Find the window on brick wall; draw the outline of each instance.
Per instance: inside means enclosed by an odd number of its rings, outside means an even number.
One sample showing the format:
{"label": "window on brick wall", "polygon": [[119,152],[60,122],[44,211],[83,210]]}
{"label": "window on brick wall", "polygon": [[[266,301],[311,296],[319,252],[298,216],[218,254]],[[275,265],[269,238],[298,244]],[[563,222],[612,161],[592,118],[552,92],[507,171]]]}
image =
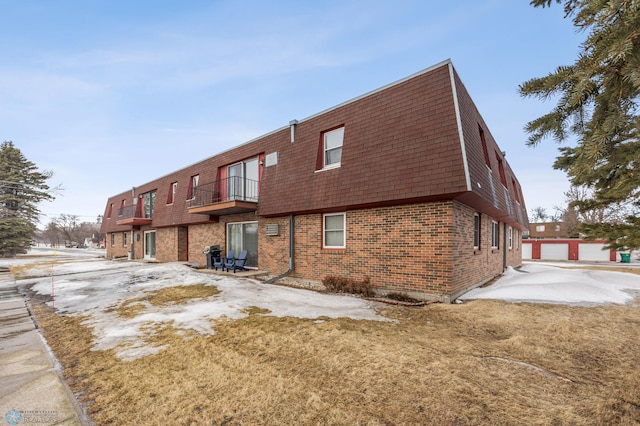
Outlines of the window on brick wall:
{"label": "window on brick wall", "polygon": [[127,245],[127,233],[125,232],[122,233],[123,247],[126,247]]}
{"label": "window on brick wall", "polygon": [[499,247],[499,225],[496,221],[492,221],[492,235],[491,240],[492,248],[496,249],[497,248]]}
{"label": "window on brick wall", "polygon": [[167,204],[173,204],[176,195],[177,189],[177,182],[172,182],[169,187],[167,202]]}
{"label": "window on brick wall", "polygon": [[508,227],[508,247],[509,249],[513,249],[513,229],[512,227]]}
{"label": "window on brick wall", "polygon": [[345,229],[346,216],[343,212],[338,214],[327,214],[323,215],[323,248],[346,248]]}
{"label": "window on brick wall", "polygon": [[113,209],[113,203],[110,203],[108,209],[107,214],[107,218],[111,218]]}
{"label": "window on brick wall", "polygon": [[322,151],[322,160],[319,164],[318,170],[319,169],[339,167],[341,163],[342,150],[344,134],[344,127],[340,127],[322,133],[321,143]]}
{"label": "window on brick wall", "polygon": [[111,246],[114,246],[115,244],[115,234],[113,233],[111,233]]}
{"label": "window on brick wall", "polygon": [[475,250],[480,249],[480,234],[481,236],[480,227],[481,222],[480,219],[480,215],[476,213],[475,215],[474,213],[474,224],[473,245]]}

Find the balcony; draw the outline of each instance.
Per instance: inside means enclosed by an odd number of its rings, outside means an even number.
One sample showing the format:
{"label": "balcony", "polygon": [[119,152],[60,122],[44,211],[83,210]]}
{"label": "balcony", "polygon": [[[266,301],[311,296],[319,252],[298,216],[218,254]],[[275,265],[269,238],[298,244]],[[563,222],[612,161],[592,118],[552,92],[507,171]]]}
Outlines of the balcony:
{"label": "balcony", "polygon": [[193,196],[189,203],[188,212],[194,214],[207,214],[213,216],[218,216],[243,213],[256,211],[258,204],[258,193],[259,183],[258,181],[237,176],[234,176],[214,182],[199,185],[195,190]]}
{"label": "balcony", "polygon": [[145,217],[142,207],[142,203],[137,203],[139,204],[129,205],[119,209],[116,224],[121,225],[138,226],[151,224],[152,220],[151,217]]}

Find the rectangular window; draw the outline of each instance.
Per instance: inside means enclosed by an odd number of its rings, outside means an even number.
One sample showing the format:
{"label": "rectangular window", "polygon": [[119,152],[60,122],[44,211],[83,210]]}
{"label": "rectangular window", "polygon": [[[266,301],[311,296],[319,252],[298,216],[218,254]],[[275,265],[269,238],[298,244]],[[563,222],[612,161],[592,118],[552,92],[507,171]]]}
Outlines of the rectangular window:
{"label": "rectangular window", "polygon": [[324,155],[324,168],[335,166],[340,166],[344,133],[344,126],[333,130],[323,133]]}
{"label": "rectangular window", "polygon": [[121,217],[123,215],[125,206],[126,204],[126,200],[123,199],[121,202],[120,208],[118,212],[118,216]]}
{"label": "rectangular window", "polygon": [[480,215],[478,214],[474,214],[474,230],[473,241],[474,249],[479,249],[480,247]]}
{"label": "rectangular window", "polygon": [[339,214],[325,214],[323,217],[323,248],[346,248],[345,231],[345,216],[344,212]]}
{"label": "rectangular window", "polygon": [[513,229],[514,228],[510,227],[508,229],[508,247],[509,249],[513,249]]}
{"label": "rectangular window", "polygon": [[127,245],[127,233],[125,232],[122,233],[123,239],[123,247],[126,247]]}
{"label": "rectangular window", "polygon": [[520,203],[520,200],[518,188],[514,179],[513,178],[511,179],[514,193],[514,196],[517,203]]}
{"label": "rectangular window", "polygon": [[499,225],[496,221],[492,221],[492,239],[491,237],[492,244],[492,248],[497,249],[499,245]]}
{"label": "rectangular window", "polygon": [[172,182],[170,185],[168,193],[167,204],[173,204],[176,195],[177,187],[177,182]]}
{"label": "rectangular window", "polygon": [[545,230],[545,225],[536,225],[536,231],[539,232],[544,232]]}
{"label": "rectangular window", "polygon": [[490,158],[488,152],[485,136],[482,127],[478,123],[478,128],[480,136],[483,151],[485,162],[487,166],[487,167],[491,168],[490,162]]}
{"label": "rectangular window", "polygon": [[501,183],[505,188],[507,185],[506,177],[504,169],[503,161],[500,155],[496,152],[496,158],[498,162],[498,165]]}
{"label": "rectangular window", "polygon": [[113,203],[110,203],[107,214],[107,218],[110,218],[112,215],[113,207]]}
{"label": "rectangular window", "polygon": [[156,192],[155,190],[146,193],[142,195],[143,202],[144,218],[149,219],[153,218],[153,212],[155,204]]}
{"label": "rectangular window", "polygon": [[111,246],[114,246],[115,244],[115,234],[113,233],[111,233]]}
{"label": "rectangular window", "polygon": [[199,175],[195,175],[190,178],[190,180],[188,194],[187,199],[190,200],[195,198],[195,195],[197,190],[199,179]]}

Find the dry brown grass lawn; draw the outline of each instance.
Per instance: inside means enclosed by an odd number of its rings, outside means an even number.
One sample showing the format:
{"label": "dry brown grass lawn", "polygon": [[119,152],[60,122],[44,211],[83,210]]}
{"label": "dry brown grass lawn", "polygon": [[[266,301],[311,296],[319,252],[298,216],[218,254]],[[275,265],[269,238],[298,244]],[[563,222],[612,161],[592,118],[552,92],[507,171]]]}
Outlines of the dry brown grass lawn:
{"label": "dry brown grass lawn", "polygon": [[[640,424],[640,305],[590,307],[477,301],[460,305],[431,305],[423,307],[391,307],[383,313],[397,322],[382,322],[335,319],[314,320],[270,317],[256,308],[246,319],[215,322],[216,335],[206,336],[166,327],[158,330],[152,339],[154,345],[170,344],[167,350],[129,362],[120,361],[112,351],[92,351],[92,330],[81,324],[84,318],[58,316],[41,303],[32,305],[48,341],[65,368],[64,373],[75,392],[79,394],[96,424],[176,425],[181,424],[335,424],[339,425],[440,424]],[[153,304],[181,303],[208,289],[177,287],[148,294],[144,301]]]}

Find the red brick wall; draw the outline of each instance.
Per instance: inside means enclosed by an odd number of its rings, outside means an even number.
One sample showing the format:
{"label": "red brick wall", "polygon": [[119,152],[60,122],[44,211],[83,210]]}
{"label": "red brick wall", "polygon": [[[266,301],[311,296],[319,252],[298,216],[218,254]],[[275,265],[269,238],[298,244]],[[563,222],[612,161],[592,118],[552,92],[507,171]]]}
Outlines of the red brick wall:
{"label": "red brick wall", "polygon": [[[346,249],[322,249],[322,214],[316,214],[295,216],[295,271],[292,277],[321,281],[328,274],[360,280],[368,276],[375,288],[401,292],[420,297],[430,296],[445,300],[494,277],[502,272],[504,243],[503,238],[504,224],[500,224],[499,249],[491,249],[491,217],[481,214],[481,250],[473,250],[473,215],[476,211],[455,201],[440,202],[348,211],[346,215]],[[265,219],[260,225],[260,269],[269,271],[272,276],[288,270],[289,225],[287,217]],[[507,252],[507,264],[514,266],[521,265],[521,245],[514,234],[513,248]],[[280,235],[276,237],[264,237],[266,222],[280,224]]]}
{"label": "red brick wall", "polygon": [[504,258],[503,250],[507,249],[507,266],[518,266],[522,264],[520,234],[514,229],[512,249],[508,249],[508,242],[504,242],[504,223],[499,223],[499,244],[497,249],[491,248],[492,221],[497,220],[485,214],[480,214],[480,249],[474,249],[473,236],[474,215],[476,211],[460,203],[455,203],[454,212],[454,225],[453,256],[452,260],[454,269],[451,292],[454,297],[465,291],[502,273]]}
{"label": "red brick wall", "polygon": [[[108,259],[124,257],[127,257],[130,249],[131,239],[131,231],[126,231],[127,236],[126,237],[127,244],[125,247],[123,244],[124,237],[123,236],[123,232],[108,233],[106,237],[106,249],[107,251],[106,256]],[[112,234],[114,235],[114,243],[112,246],[111,242]]]}
{"label": "red brick wall", "polygon": [[[500,223],[499,246],[496,250],[491,247],[491,216],[481,214],[481,245],[479,250],[473,250],[473,216],[476,210],[455,201],[444,201],[348,211],[346,215],[346,249],[322,249],[322,214],[295,215],[295,270],[291,277],[319,281],[329,275],[333,275],[361,280],[368,276],[375,288],[406,293],[415,297],[435,297],[445,301],[500,274],[503,266],[503,250],[507,249],[507,264],[513,266],[521,265],[520,233],[514,231],[513,249],[508,249],[504,236],[504,224]],[[273,218],[258,218],[259,269],[275,277],[289,269],[289,216]],[[216,244],[226,253],[226,224],[232,222],[248,222],[257,220],[254,213],[226,216],[220,223],[193,225],[188,228],[189,261],[206,265],[206,258],[203,252],[205,246]],[[188,236],[186,227],[156,229],[156,259],[163,262],[185,260],[180,257]],[[107,246],[108,256],[127,256],[127,248],[122,248],[121,233],[116,233],[116,243],[114,247]],[[266,224],[277,224],[279,228],[278,236],[266,236]],[[140,241],[135,243],[136,258],[142,258],[143,228],[140,232]]]}
{"label": "red brick wall", "polygon": [[[188,230],[189,262],[197,262],[202,265],[206,265],[206,257],[203,253],[205,246],[220,245],[223,255],[227,253],[226,240],[226,227],[227,223],[238,222],[249,222],[258,221],[257,216],[253,213],[247,213],[245,214],[222,216],[219,223],[215,223],[195,225],[190,226]],[[259,251],[259,262],[261,261]]]}

